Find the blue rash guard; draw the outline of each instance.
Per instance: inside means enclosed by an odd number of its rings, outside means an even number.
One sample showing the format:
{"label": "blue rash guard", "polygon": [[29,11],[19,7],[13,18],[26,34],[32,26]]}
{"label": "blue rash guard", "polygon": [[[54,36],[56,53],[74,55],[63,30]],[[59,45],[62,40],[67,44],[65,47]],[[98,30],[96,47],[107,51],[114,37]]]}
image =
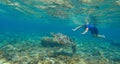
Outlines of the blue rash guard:
{"label": "blue rash guard", "polygon": [[90,32],[91,30],[92,35],[97,35],[98,34],[98,30],[94,25],[90,24],[86,25],[85,24],[85,29],[88,28],[89,30]]}

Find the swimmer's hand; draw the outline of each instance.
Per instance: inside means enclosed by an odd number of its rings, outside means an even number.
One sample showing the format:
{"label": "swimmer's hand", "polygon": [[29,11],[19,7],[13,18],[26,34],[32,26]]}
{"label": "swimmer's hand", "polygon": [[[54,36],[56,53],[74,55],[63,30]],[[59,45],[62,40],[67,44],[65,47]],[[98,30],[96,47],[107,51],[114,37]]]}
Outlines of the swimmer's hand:
{"label": "swimmer's hand", "polygon": [[80,34],[84,35],[86,33],[84,32]]}
{"label": "swimmer's hand", "polygon": [[72,31],[76,31],[76,29],[72,29]]}
{"label": "swimmer's hand", "polygon": [[75,31],[81,28],[83,26],[81,25],[80,25],[75,28],[71,30]]}
{"label": "swimmer's hand", "polygon": [[81,33],[83,35],[86,33]]}

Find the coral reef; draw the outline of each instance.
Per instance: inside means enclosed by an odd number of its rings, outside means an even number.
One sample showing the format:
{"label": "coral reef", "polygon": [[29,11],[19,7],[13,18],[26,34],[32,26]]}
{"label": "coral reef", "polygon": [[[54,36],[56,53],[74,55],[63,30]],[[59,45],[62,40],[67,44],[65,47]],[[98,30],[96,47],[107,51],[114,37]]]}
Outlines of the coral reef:
{"label": "coral reef", "polygon": [[[72,50],[68,48],[70,47],[66,47],[64,48],[63,46],[64,50],[65,51],[60,51],[59,52],[58,47],[44,47],[42,46],[40,41],[39,40],[43,38],[36,36],[34,37],[30,35],[29,36],[22,38],[24,37],[18,37],[17,41],[16,43],[8,44],[10,43],[2,44],[3,41],[4,43],[4,39],[0,44],[2,45],[0,48],[0,64],[120,64],[120,58],[119,58],[120,56],[119,47],[113,46],[110,48],[107,47],[110,46],[106,43],[102,41],[104,43],[99,42],[101,41],[97,41],[97,42],[92,40],[91,42],[91,40],[87,41],[87,42],[83,40],[80,44],[80,45],[76,47],[77,49],[77,53],[75,54],[70,53],[72,52],[68,52]],[[11,37],[7,39],[5,39],[7,43],[8,41],[9,43],[9,39],[11,39]],[[38,37],[37,39],[35,38]],[[47,38],[46,39],[49,41]]]}

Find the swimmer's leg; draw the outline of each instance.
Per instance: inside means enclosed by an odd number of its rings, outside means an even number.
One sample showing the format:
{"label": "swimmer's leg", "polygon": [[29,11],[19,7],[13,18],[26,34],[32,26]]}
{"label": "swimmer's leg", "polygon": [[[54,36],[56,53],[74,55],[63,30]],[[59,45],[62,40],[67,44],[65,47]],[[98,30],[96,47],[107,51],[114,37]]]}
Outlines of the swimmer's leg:
{"label": "swimmer's leg", "polygon": [[101,38],[105,38],[105,35],[102,35],[98,34],[97,37]]}
{"label": "swimmer's leg", "polygon": [[104,35],[100,35],[98,29],[96,27],[92,29],[91,32],[93,36],[101,38],[105,38],[105,36]]}

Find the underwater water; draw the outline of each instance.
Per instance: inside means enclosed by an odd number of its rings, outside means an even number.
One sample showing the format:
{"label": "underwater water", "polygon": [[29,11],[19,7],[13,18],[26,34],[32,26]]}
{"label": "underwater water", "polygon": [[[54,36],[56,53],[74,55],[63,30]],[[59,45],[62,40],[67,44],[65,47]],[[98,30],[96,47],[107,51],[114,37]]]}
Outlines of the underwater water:
{"label": "underwater water", "polygon": [[[0,0],[0,64],[120,64],[120,27],[120,0]],[[54,38],[51,34],[52,33],[61,33],[70,37],[72,41],[73,40],[76,45],[76,53],[71,53],[71,48],[66,46],[62,47],[45,47],[41,45],[42,40],[44,37],[48,37],[44,40],[48,42],[54,42],[50,40],[52,36]],[[90,32],[87,32],[84,36],[80,33],[84,31],[82,28],[76,31],[72,31],[72,29],[76,27],[85,23],[86,16],[87,17],[89,17],[89,22],[93,24],[98,28],[100,34],[104,34],[105,35],[105,39],[93,37]]]}

